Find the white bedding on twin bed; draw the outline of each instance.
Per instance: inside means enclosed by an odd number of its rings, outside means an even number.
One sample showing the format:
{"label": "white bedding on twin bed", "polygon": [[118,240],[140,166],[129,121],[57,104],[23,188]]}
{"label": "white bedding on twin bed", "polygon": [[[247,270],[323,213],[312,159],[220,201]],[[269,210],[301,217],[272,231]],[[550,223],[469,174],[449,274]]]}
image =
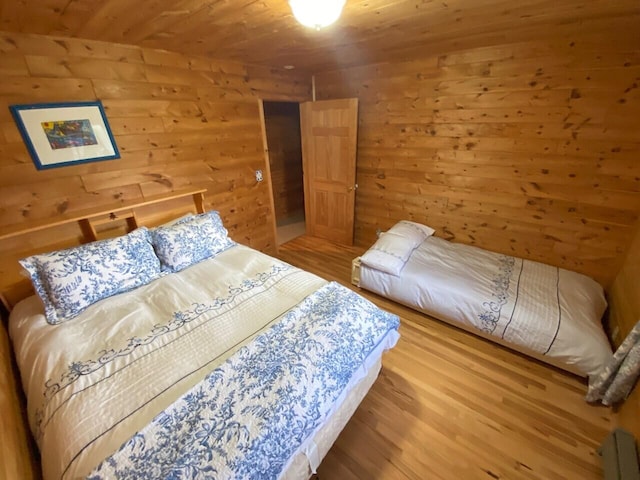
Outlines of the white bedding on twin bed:
{"label": "white bedding on twin bed", "polygon": [[[328,282],[248,248],[239,245],[177,274],[169,275],[130,292],[102,300],[71,321],[54,327],[46,323],[39,300],[34,296],[18,304],[10,317],[10,331],[28,400],[29,419],[41,451],[44,478],[76,478],[87,474],[175,400],[254,337],[264,331],[286,312]],[[392,347],[397,339],[397,332],[391,331],[337,401],[333,411],[361,399],[377,370],[382,350]],[[315,467],[330,445],[319,445],[310,439],[291,459],[291,468],[307,473]],[[318,428],[314,438],[335,434],[342,420],[328,418],[326,428]],[[181,312],[167,322],[167,312]],[[300,457],[310,460],[310,468]],[[198,327],[189,330],[190,321]],[[348,394],[358,386],[357,393]],[[202,322],[201,317],[213,319]]]}
{"label": "white bedding on twin bed", "polygon": [[606,306],[603,290],[593,279],[577,273],[535,262],[490,252],[476,247],[454,243],[435,237],[430,237],[414,250],[399,275],[395,276],[367,266],[364,261],[360,270],[360,286],[434,317],[476,332],[578,374],[585,376],[594,374],[611,356],[611,349],[600,322]]}

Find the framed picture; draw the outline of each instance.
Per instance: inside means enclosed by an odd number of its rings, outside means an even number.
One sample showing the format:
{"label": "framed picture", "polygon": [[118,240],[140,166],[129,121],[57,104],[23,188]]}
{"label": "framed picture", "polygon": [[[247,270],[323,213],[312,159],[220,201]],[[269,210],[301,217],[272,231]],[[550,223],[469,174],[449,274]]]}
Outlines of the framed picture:
{"label": "framed picture", "polygon": [[81,163],[120,158],[119,152],[110,129],[101,101],[91,101],[89,102],[56,103],[21,105],[13,105],[9,107],[37,169],[39,170]]}

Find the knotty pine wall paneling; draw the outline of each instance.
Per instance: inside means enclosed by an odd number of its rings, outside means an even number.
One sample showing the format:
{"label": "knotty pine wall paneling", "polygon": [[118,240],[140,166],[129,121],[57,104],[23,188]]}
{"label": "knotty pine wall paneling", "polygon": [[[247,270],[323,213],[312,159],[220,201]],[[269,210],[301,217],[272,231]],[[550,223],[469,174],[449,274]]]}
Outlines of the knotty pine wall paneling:
{"label": "knotty pine wall paneling", "polygon": [[370,246],[375,240],[376,229],[387,229],[400,219],[410,219],[432,225],[440,236],[456,241],[556,265],[590,275],[606,286],[612,281],[623,262],[640,210],[640,88],[640,42],[635,31],[612,28],[606,36],[552,39],[472,49],[410,61],[372,65],[316,74],[318,99],[359,97],[359,124],[356,213],[356,243]]}
{"label": "knotty pine wall paneling", "polygon": [[[194,186],[207,188],[206,207],[219,210],[233,238],[260,250],[275,251],[267,183],[256,183],[254,170],[265,168],[258,103],[258,98],[269,100],[304,101],[310,97],[310,81],[294,73],[253,66],[189,57],[169,52],[102,42],[0,32],[0,227],[61,214],[93,206],[97,207]],[[121,159],[41,171],[36,170],[8,109],[9,104],[85,100],[101,99],[121,154]]]}

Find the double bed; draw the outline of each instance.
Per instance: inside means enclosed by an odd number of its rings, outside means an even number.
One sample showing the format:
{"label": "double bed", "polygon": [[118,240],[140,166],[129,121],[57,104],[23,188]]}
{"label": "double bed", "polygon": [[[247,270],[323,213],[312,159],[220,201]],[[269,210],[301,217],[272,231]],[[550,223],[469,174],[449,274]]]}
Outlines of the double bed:
{"label": "double bed", "polygon": [[353,283],[363,288],[446,322],[560,368],[584,377],[594,375],[612,356],[610,344],[602,328],[601,319],[607,306],[602,287],[589,277],[557,267],[488,251],[477,247],[455,243],[433,236],[434,229],[414,222],[401,221],[381,236],[366,253],[355,261]]}
{"label": "double bed", "polygon": [[[123,238],[148,238],[160,261],[156,262],[136,247],[128,257],[114,247],[115,238],[87,258],[87,246],[25,260],[23,264],[30,273],[38,295],[21,300],[10,313],[9,329],[26,396],[30,428],[40,449],[43,479],[80,478],[266,478],[307,479],[312,474],[377,377],[383,352],[393,347],[398,339],[399,318],[381,310],[350,290],[229,240],[216,212],[206,212],[156,230],[137,229]],[[96,286],[97,257],[108,258],[107,267],[130,264],[111,274],[109,288],[84,305],[86,294],[73,298],[78,291],[100,292],[101,285]],[[144,279],[128,285],[125,269]],[[207,228],[185,237],[185,230],[204,223]],[[62,292],[75,300],[65,303],[54,297]],[[189,255],[176,254],[180,245],[189,245]],[[171,234],[161,238],[162,228]]]}

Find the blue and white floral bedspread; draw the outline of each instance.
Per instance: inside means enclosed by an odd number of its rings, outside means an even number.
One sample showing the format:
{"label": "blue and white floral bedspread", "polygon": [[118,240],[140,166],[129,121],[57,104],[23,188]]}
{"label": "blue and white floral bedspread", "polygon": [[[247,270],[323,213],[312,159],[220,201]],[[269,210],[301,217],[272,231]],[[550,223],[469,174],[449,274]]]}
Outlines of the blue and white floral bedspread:
{"label": "blue and white floral bedspread", "polygon": [[91,479],[187,478],[200,479],[275,479],[281,474],[289,459],[326,418],[337,399],[368,356],[392,330],[397,330],[400,322],[396,316],[380,310],[370,302],[336,283],[329,283],[308,297],[271,327],[237,352],[128,441],[114,454],[101,463],[90,475]]}

